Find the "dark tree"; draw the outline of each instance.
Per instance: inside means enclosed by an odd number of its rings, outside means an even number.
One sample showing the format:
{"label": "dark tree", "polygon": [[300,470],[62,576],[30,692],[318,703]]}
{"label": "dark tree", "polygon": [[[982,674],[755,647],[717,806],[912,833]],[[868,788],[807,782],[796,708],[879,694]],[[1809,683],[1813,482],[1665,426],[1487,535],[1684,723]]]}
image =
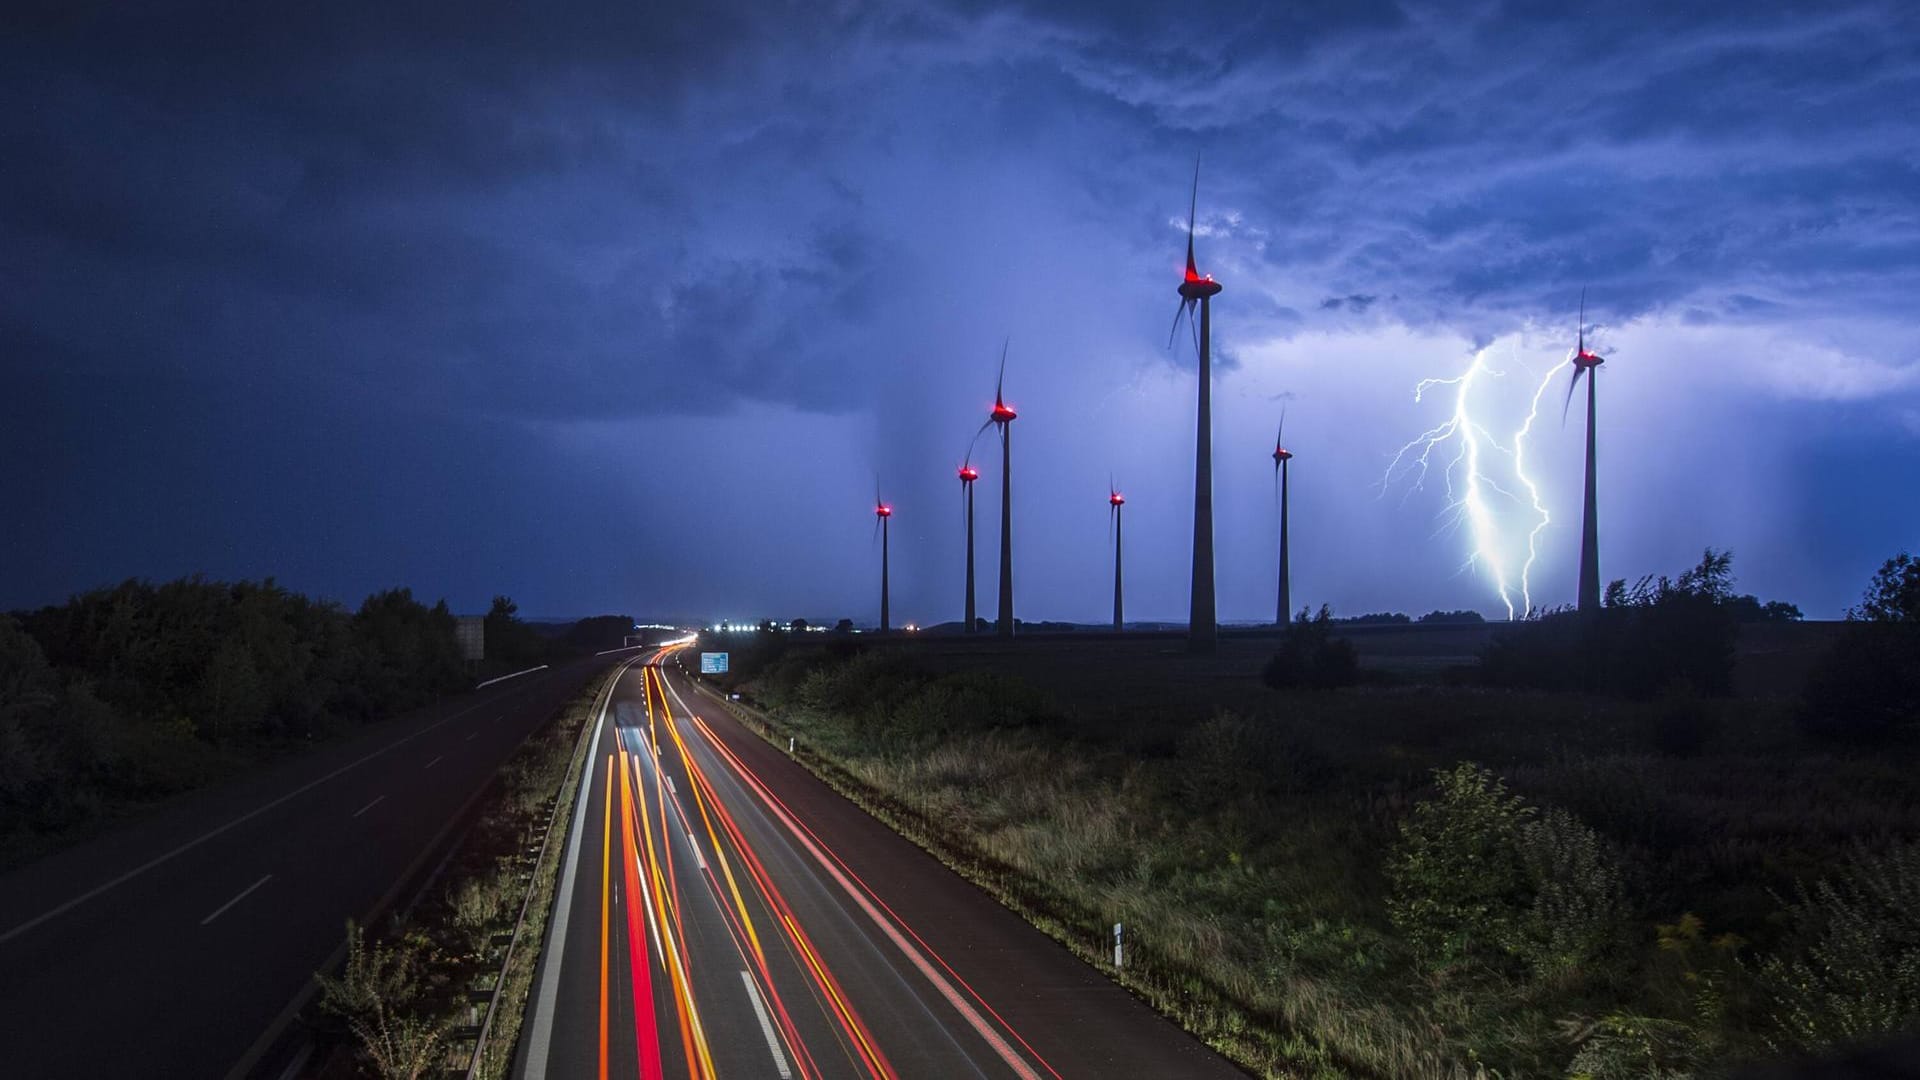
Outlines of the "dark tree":
{"label": "dark tree", "polygon": [[1312,615],[1304,607],[1283,633],[1281,646],[1263,672],[1263,680],[1267,686],[1277,689],[1310,689],[1327,690],[1353,684],[1358,678],[1357,658],[1352,644],[1344,639],[1332,637],[1333,621],[1329,606],[1324,605]]}
{"label": "dark tree", "polygon": [[1887,562],[1876,572],[1858,606],[1847,611],[1847,626],[1809,675],[1799,718],[1805,730],[1820,736],[1853,741],[1877,741],[1895,732],[1920,729],[1920,560],[1904,552]]}

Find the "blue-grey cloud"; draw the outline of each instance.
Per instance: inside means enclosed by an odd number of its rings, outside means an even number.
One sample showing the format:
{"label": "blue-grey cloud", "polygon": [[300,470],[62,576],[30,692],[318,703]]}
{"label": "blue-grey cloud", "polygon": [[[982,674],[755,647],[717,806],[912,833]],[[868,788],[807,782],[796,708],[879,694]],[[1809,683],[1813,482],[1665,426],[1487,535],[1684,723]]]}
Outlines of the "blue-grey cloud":
{"label": "blue-grey cloud", "polygon": [[[1901,3],[1718,5],[1681,3],[1578,20],[1543,4],[994,4],[907,0],[894,3],[390,7],[41,6],[21,13],[0,47],[1,116],[0,241],[13,282],[0,296],[0,370],[27,412],[5,437],[10,487],[38,469],[34,541],[67,553],[12,564],[0,600],[21,603],[143,568],[139,559],[62,538],[101,534],[136,482],[109,464],[131,453],[209,499],[234,490],[230,515],[149,507],[169,552],[146,569],[272,570],[213,539],[289,512],[285,487],[212,467],[209,446],[240,458],[312,409],[305,451],[326,460],[329,431],[374,461],[383,446],[419,462],[439,443],[514,447],[466,460],[505,511],[553,512],[521,461],[566,470],[697,418],[726,439],[743,416],[772,417],[811,445],[763,432],[719,469],[745,504],[801,460],[848,476],[856,505],[875,470],[900,478],[905,502],[947,507],[946,457],[961,453],[999,340],[1014,336],[1035,507],[1065,505],[1117,463],[1138,477],[1141,547],[1178,562],[1178,529],[1148,508],[1178,501],[1183,413],[1154,410],[1165,430],[1113,432],[1144,390],[1193,370],[1191,346],[1165,347],[1194,153],[1202,155],[1199,258],[1225,282],[1215,345],[1223,402],[1294,392],[1303,435],[1316,405],[1297,348],[1425,335],[1420,365],[1354,355],[1341,375],[1398,404],[1411,369],[1449,375],[1461,349],[1570,325],[1582,287],[1602,328],[1670,326],[1709,335],[1693,362],[1785,401],[1891,405],[1862,423],[1891,441],[1912,439],[1912,298],[1920,288],[1920,131],[1906,116],[1920,92],[1920,15]],[[373,532],[463,535],[480,519],[449,507],[446,524],[410,519],[351,475],[316,468],[298,483],[300,506],[377,517]],[[254,546],[341,592],[380,576],[377,544],[332,548],[269,528]],[[1410,434],[1383,403],[1338,422],[1352,453],[1369,461]],[[1080,610],[1072,560],[1034,542],[1036,605]],[[812,576],[845,584],[864,574],[864,551],[847,544]],[[719,567],[674,582],[676,604],[734,584]],[[1779,570],[1779,587],[1813,589],[1828,607],[1851,568],[1817,580]],[[1423,583],[1459,553],[1439,543],[1399,565]],[[871,433],[865,448],[819,445],[819,417]],[[86,403],[111,386],[115,426],[101,431]],[[632,478],[629,499],[677,489],[662,479]],[[1881,547],[1918,521],[1877,516]],[[931,571],[921,588],[930,611],[951,591]],[[1732,355],[1730,342],[1769,342],[1771,360]],[[554,544],[521,535],[531,561],[554,562]],[[571,597],[553,570],[525,587]],[[272,402],[269,429],[248,419],[253,401]],[[1222,529],[1263,529],[1252,510]],[[802,595],[769,581],[769,604]],[[953,538],[929,534],[930,564]]]}

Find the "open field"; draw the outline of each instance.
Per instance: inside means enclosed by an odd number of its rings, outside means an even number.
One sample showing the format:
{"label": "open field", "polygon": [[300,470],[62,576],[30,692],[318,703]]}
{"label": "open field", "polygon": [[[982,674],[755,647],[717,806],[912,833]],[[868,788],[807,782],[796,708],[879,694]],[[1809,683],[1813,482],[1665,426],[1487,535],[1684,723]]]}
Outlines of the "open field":
{"label": "open field", "polygon": [[[1673,692],[1648,701],[1482,688],[1452,669],[1472,662],[1487,628],[1368,627],[1351,634],[1372,681],[1338,692],[1270,691],[1258,677],[1278,638],[1229,633],[1214,657],[1187,657],[1176,635],[894,639],[743,656],[734,681],[792,734],[877,793],[920,839],[1090,957],[1117,920],[1128,924],[1138,959],[1124,976],[1145,997],[1254,1071],[1269,1075],[1702,1075],[1910,1022],[1920,1000],[1894,970],[1912,928],[1908,892],[1919,887],[1920,789],[1912,782],[1914,747],[1899,740],[1867,750],[1813,740],[1793,724],[1793,689],[1834,632],[1831,623],[1749,627],[1736,649],[1736,697],[1714,699]],[[1850,959],[1834,942],[1840,925],[1873,927]]]}
{"label": "open field", "polygon": [[[1215,656],[1187,656],[1184,633],[1102,633],[1030,635],[1008,642],[991,635],[900,635],[873,643],[911,652],[916,663],[936,672],[992,671],[1019,678],[1078,708],[1149,705],[1208,715],[1215,708],[1265,708],[1273,696],[1259,681],[1261,669],[1274,652],[1280,636],[1272,630],[1223,630]],[[1501,623],[1457,625],[1346,625],[1334,632],[1354,642],[1363,669],[1399,681],[1437,681],[1449,670],[1474,663]],[[1797,694],[1810,666],[1844,624],[1836,622],[1752,623],[1742,627],[1734,671],[1736,693],[1749,698],[1786,697]]]}

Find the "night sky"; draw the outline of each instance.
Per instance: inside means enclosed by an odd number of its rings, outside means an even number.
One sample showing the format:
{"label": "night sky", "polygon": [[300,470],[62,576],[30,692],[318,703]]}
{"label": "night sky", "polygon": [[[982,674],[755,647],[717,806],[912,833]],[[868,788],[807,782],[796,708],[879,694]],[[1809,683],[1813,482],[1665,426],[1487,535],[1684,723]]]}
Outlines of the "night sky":
{"label": "night sky", "polygon": [[[1191,522],[1194,356],[1189,339],[1168,347],[1195,154],[1201,156],[1199,262],[1226,285],[1214,308],[1219,594],[1223,621],[1271,618],[1276,518],[1271,449],[1282,408],[1293,461],[1294,599],[1343,612],[1470,607],[1504,617],[1495,571],[1512,577],[1537,518],[1510,455],[1537,388],[1551,376],[1522,454],[1547,516],[1530,581],[1536,604],[1572,602],[1578,539],[1581,413],[1560,417],[1580,289],[1600,348],[1602,578],[1681,571],[1708,545],[1732,549],[1741,588],[1834,618],[1885,557],[1920,545],[1920,12],[1912,3],[1644,5],[1478,4],[1099,3],[1072,5],[901,4],[213,5],[13,5],[0,38],[0,492],[0,608],[37,605],[130,576],[261,577],[349,602],[396,583],[472,612],[503,591],[531,615],[877,616],[876,479],[892,503],[895,622],[959,617],[961,525],[956,467],[986,412],[1004,339],[1014,424],[1016,555],[1021,617],[1099,621],[1109,612],[1108,476],[1126,492],[1129,617],[1184,620]],[[1424,489],[1387,469],[1403,443],[1450,419],[1455,379],[1479,365],[1469,406],[1487,472],[1481,544],[1441,482],[1457,445],[1436,449]],[[999,451],[981,439],[980,605],[991,616]]]}

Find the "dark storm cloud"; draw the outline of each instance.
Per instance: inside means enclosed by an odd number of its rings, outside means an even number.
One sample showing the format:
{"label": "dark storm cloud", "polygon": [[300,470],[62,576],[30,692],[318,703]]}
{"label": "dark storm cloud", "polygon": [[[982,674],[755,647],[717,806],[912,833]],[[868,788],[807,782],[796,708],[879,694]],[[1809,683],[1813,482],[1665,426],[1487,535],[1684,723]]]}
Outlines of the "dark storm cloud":
{"label": "dark storm cloud", "polygon": [[[1264,378],[1287,342],[1415,329],[1455,350],[1542,320],[1563,325],[1586,285],[1599,321],[1798,331],[1833,371],[1776,376],[1782,394],[1851,401],[1905,390],[1904,356],[1883,351],[1920,288],[1920,18],[1908,4],[1687,4],[1569,19],[1563,3],[1017,4],[926,1],[877,4],[84,5],[15,9],[0,44],[0,137],[10,149],[0,176],[0,366],[14,395],[7,478],[37,469],[45,559],[16,567],[0,599],[34,598],[141,568],[102,547],[120,502],[141,505],[171,546],[150,572],[185,569],[227,529],[254,536],[255,561],[207,558],[203,568],[296,566],[342,592],[380,581],[381,531],[446,546],[487,527],[483,504],[570,521],[537,477],[597,468],[657,430],[709,449],[746,416],[760,426],[713,469],[729,479],[727,513],[813,457],[859,482],[805,477],[806,491],[863,504],[874,471],[901,478],[965,442],[999,342],[1012,334],[1019,392],[1082,428],[1023,427],[1024,446],[1097,478],[1132,445],[1183,445],[1171,429],[1104,443],[1116,399],[1195,363],[1185,340],[1165,347],[1194,153],[1202,154],[1198,255],[1229,287],[1215,332],[1222,383]],[[316,508],[377,519],[346,546],[303,547],[300,530],[250,531],[242,508],[284,523]],[[406,481],[433,488],[433,469],[380,471],[383,454],[456,469],[442,446],[466,446],[457,501],[427,500],[440,518],[404,513]],[[1358,458],[1407,435],[1364,415],[1343,425]],[[819,417],[875,429],[866,460],[847,438],[826,447]],[[298,434],[251,472],[231,466],[281,428]],[[852,541],[814,579],[839,582],[865,557]],[[515,563],[505,557],[444,578],[467,590]],[[338,472],[285,465],[289,450],[358,464]],[[675,579],[690,604],[730,570]],[[177,522],[149,490],[168,476],[181,488]],[[1179,488],[1171,450],[1139,484]],[[902,479],[907,508],[952,500]],[[666,480],[635,475],[620,489],[637,503]],[[564,542],[514,533],[536,563]],[[532,587],[571,597],[553,570]],[[1294,412],[1311,435],[1313,393]],[[140,457],[138,481],[111,465]]]}

